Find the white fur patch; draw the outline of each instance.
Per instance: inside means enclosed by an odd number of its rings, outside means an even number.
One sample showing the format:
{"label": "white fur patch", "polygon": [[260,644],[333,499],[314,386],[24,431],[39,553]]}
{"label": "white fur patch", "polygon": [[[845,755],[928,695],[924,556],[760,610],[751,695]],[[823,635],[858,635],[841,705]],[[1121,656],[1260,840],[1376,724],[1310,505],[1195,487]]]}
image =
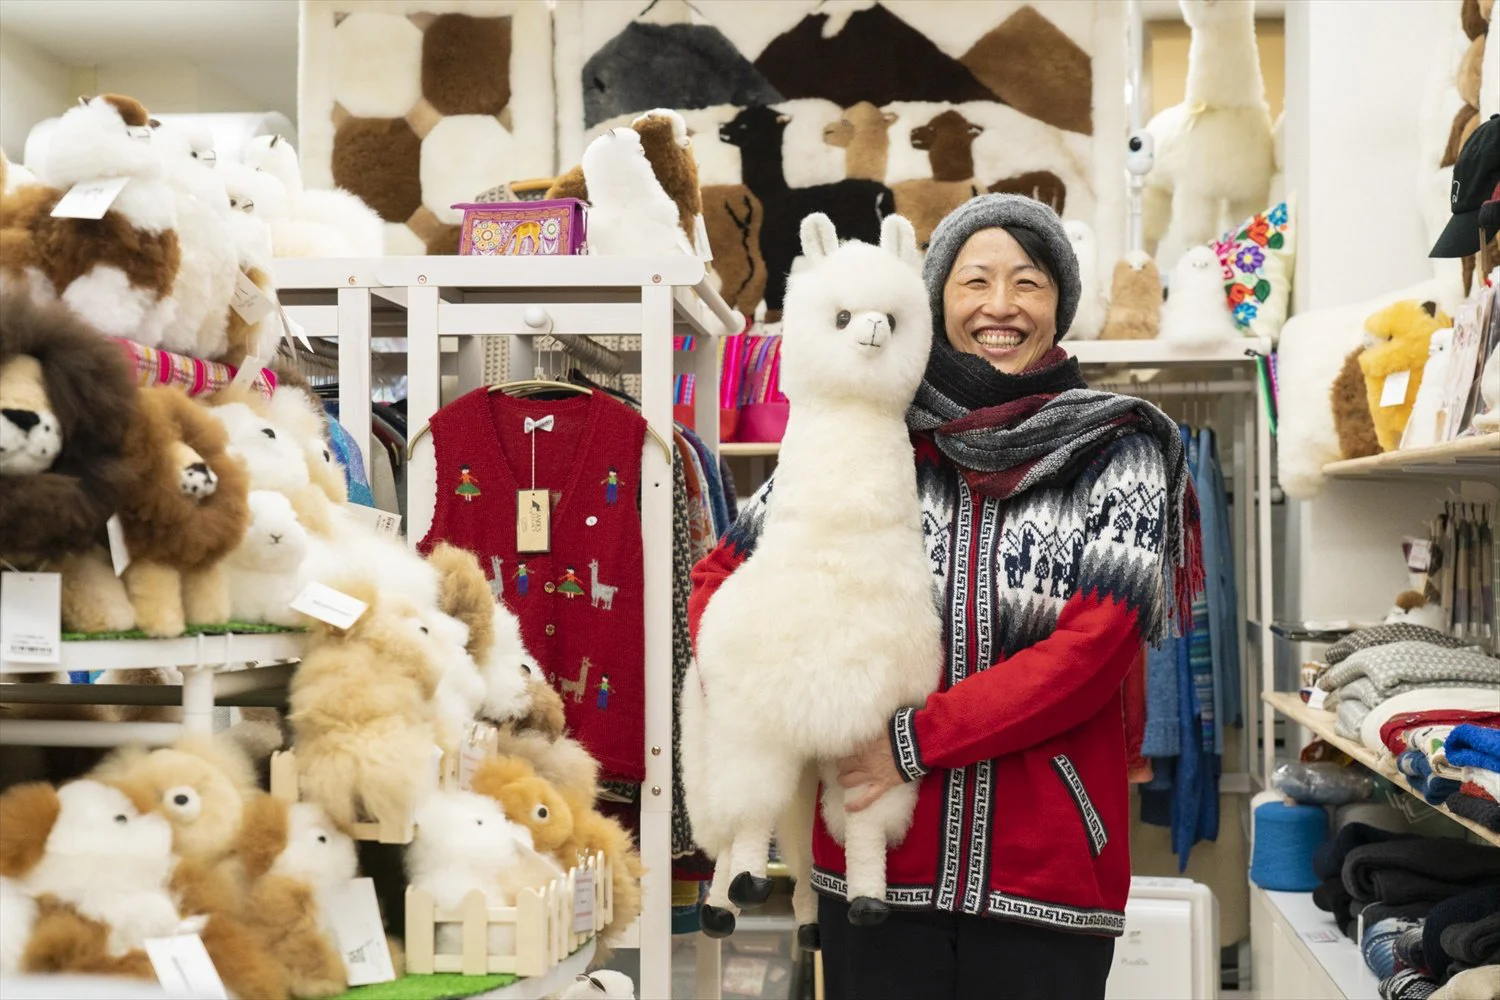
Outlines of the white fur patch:
{"label": "white fur patch", "polygon": [[160,333],[153,338],[146,336],[147,322],[157,301],[153,292],[133,286],[124,271],[109,265],[95,265],[89,272],[71,282],[61,296],[62,300],[75,314],[105,335],[132,338],[150,347],[161,346]]}
{"label": "white fur patch", "polygon": [[364,117],[397,118],[404,116],[421,98],[422,32],[401,13],[358,12],[349,14],[333,31],[332,58],[332,98],[353,115]]}
{"label": "white fur patch", "polygon": [[201,461],[197,461],[182,468],[179,473],[179,488],[183,494],[202,500],[212,496],[217,487],[217,476],[207,464]]}
{"label": "white fur patch", "polygon": [[54,414],[46,410],[18,409],[0,408],[0,476],[31,474],[42,472],[49,468],[61,449],[63,441],[59,425]]}
{"label": "white fur patch", "polygon": [[514,137],[493,117],[482,115],[456,115],[442,119],[422,141],[420,173],[424,205],[444,222],[457,224],[462,218],[462,211],[451,208],[452,204],[471,201],[479,192],[511,178],[517,147]]}

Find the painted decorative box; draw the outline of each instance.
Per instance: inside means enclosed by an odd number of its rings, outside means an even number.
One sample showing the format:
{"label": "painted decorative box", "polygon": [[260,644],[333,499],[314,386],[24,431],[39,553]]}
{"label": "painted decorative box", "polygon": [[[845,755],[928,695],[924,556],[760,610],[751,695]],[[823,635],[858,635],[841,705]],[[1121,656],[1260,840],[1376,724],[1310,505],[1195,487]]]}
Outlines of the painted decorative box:
{"label": "painted decorative box", "polygon": [[464,212],[459,251],[461,255],[510,256],[535,255],[577,255],[586,252],[586,204],[572,198],[526,202],[463,203],[451,206]]}

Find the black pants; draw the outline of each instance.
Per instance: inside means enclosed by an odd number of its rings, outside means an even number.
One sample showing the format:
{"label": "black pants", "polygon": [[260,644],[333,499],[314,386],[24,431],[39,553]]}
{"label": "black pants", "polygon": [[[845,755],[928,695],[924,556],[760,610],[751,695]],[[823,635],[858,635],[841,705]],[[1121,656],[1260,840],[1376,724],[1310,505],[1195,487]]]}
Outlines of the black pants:
{"label": "black pants", "polygon": [[823,896],[818,904],[826,1000],[973,1000],[980,997],[1025,1000],[1101,1000],[1112,963],[1115,939],[1060,931],[969,915],[935,911],[893,911],[886,923],[874,928],[855,928],[847,922],[848,903]]}

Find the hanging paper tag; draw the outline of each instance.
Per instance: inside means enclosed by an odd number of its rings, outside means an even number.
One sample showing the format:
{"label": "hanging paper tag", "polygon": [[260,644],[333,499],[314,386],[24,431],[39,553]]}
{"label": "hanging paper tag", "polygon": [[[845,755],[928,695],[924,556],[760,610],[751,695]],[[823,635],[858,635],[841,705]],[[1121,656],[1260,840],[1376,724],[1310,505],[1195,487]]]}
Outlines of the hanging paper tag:
{"label": "hanging paper tag", "polygon": [[317,582],[307,584],[290,605],[292,609],[341,629],[349,629],[369,607],[365,602]]}
{"label": "hanging paper tag", "polygon": [[144,948],[164,991],[171,996],[202,998],[206,1000],[227,1000],[227,991],[198,934],[185,934],[171,937],[144,939]]}
{"label": "hanging paper tag", "polygon": [[393,981],[396,977],[377,903],[372,878],[355,878],[319,895],[319,900],[330,921],[348,973],[348,983],[352,987]]}
{"label": "hanging paper tag", "polygon": [[550,551],[550,496],[548,490],[519,490],[517,496],[517,552],[522,553],[544,553]]}
{"label": "hanging paper tag", "polygon": [[576,876],[573,912],[573,925],[572,930],[574,934],[592,934],[595,929],[595,871],[586,869],[579,869]]}
{"label": "hanging paper tag", "polygon": [[83,181],[76,184],[56,203],[50,214],[54,218],[102,219],[129,181],[129,177],[113,177]]}
{"label": "hanging paper tag", "polygon": [[245,272],[241,271],[237,273],[235,289],[229,305],[245,323],[253,325],[261,320],[275,308],[275,302],[261,290]]}
{"label": "hanging paper tag", "polygon": [[260,378],[263,363],[261,358],[254,356],[247,356],[241,364],[231,382],[231,386],[240,386],[247,389],[254,388]]}
{"label": "hanging paper tag", "polygon": [[1414,573],[1426,573],[1429,569],[1431,558],[1431,543],[1429,539],[1415,539],[1410,542],[1410,547],[1407,557],[1407,568]]}
{"label": "hanging paper tag", "polygon": [[346,501],[345,506],[356,518],[370,527],[375,533],[394,537],[399,534],[401,519],[400,515],[364,505]]}
{"label": "hanging paper tag", "polygon": [[713,261],[713,254],[704,217],[701,213],[695,216],[695,225],[694,246],[697,256],[706,263]]}
{"label": "hanging paper tag", "polygon": [[112,563],[116,577],[121,576],[131,562],[131,557],[125,540],[123,526],[118,515],[112,515],[106,523],[106,527]]}
{"label": "hanging paper tag", "polygon": [[294,339],[307,351],[311,353],[313,349],[304,328],[286,312],[285,308],[278,303],[276,304],[282,324],[285,338],[295,351]]}
{"label": "hanging paper tag", "polygon": [[473,775],[485,758],[486,752],[484,747],[471,743],[467,743],[460,748],[457,779],[460,791],[470,791]]}
{"label": "hanging paper tag", "polygon": [[16,663],[48,664],[60,662],[60,573],[26,573],[0,572],[0,659]]}
{"label": "hanging paper tag", "polygon": [[1381,408],[1393,407],[1401,405],[1405,402],[1411,375],[1411,370],[1404,370],[1387,375],[1384,380],[1379,404]]}

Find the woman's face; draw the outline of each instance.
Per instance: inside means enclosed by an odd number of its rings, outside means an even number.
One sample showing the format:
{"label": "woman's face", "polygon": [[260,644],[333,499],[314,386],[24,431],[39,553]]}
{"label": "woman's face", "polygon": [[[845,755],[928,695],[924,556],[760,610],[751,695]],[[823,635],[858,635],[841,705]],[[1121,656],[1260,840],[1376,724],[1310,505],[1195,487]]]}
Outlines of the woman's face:
{"label": "woman's face", "polygon": [[1033,366],[1055,343],[1058,288],[1042,269],[1033,263],[1017,241],[1002,228],[987,228],[974,233],[961,248],[948,278],[943,297],[946,337],[955,349],[982,357],[1002,373],[1017,374]]}

